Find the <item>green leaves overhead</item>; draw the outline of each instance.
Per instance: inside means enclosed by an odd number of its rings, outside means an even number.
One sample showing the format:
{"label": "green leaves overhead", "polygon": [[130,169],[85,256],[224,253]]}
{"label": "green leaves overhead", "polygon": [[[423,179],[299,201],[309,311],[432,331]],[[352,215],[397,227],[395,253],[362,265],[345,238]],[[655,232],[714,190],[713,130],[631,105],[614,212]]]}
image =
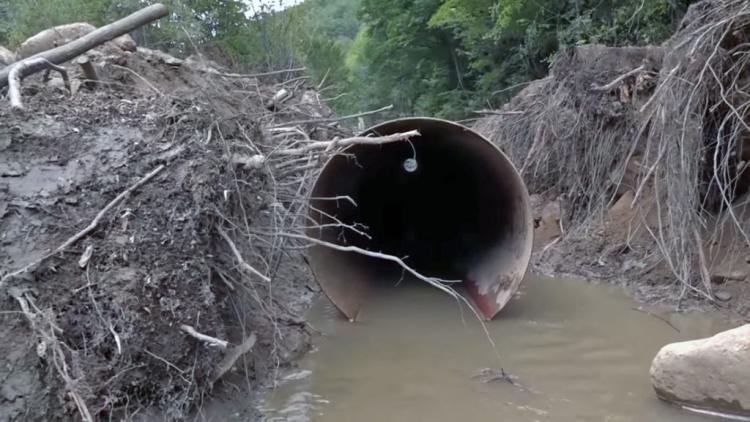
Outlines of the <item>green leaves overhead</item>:
{"label": "green leaves overhead", "polygon": [[636,45],[661,42],[670,35],[691,0],[362,0],[358,15],[362,28],[346,55],[345,66],[350,72],[349,90],[360,100],[349,104],[351,111],[394,103],[394,114],[424,114],[452,118],[467,117],[472,110],[500,104],[516,92],[512,89],[505,89],[533,79],[544,77],[554,56],[562,47],[587,43],[603,43],[611,45]]}
{"label": "green leaves overhead", "polygon": [[[279,12],[280,0],[163,0],[172,12],[170,17],[133,34],[139,43],[180,55],[192,54],[195,47],[239,69],[264,70],[306,65],[316,83],[324,82],[324,93],[340,113],[349,114],[394,104],[391,115],[373,117],[379,119],[401,115],[427,115],[458,119],[470,116],[474,110],[497,106],[515,94],[517,84],[545,76],[554,55],[563,47],[588,43],[602,43],[610,45],[636,45],[661,42],[669,36],[691,0],[309,0]],[[85,21],[98,25],[112,21],[151,2],[144,0],[0,0],[0,45],[14,47],[34,33],[58,24]]]}

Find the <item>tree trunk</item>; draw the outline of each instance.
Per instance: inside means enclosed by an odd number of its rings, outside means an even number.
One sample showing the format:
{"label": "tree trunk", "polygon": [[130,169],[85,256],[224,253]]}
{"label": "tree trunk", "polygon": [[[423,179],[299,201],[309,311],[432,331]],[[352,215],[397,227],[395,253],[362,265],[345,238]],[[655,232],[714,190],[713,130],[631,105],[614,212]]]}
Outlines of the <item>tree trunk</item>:
{"label": "tree trunk", "polygon": [[[149,23],[168,15],[168,9],[160,3],[156,3],[115,22],[102,27],[84,36],[69,43],[37,54],[26,59],[30,60],[38,58],[43,58],[54,64],[61,64],[74,58],[102,44]],[[10,66],[0,70],[0,88],[7,86],[9,75],[14,66]]]}

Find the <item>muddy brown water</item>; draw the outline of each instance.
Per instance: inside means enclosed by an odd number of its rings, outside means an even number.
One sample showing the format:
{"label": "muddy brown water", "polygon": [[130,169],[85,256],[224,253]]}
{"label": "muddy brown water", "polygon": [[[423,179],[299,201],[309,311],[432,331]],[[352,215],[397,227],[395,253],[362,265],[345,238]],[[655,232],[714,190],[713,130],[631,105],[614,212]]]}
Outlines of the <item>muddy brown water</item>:
{"label": "muddy brown water", "polygon": [[[323,297],[307,318],[322,334],[316,340],[316,349],[301,362],[299,369],[281,375],[279,387],[267,395],[263,410],[267,421],[501,421],[698,421],[713,420],[658,401],[651,388],[648,372],[652,358],[663,345],[672,342],[708,336],[731,327],[729,323],[713,313],[676,314],[665,308],[641,307],[618,288],[571,280],[534,278],[526,280],[518,294],[497,319],[485,325],[496,344],[495,352],[481,326],[465,308],[462,313],[454,301],[442,293],[415,283],[380,288],[364,306],[357,324],[345,321]],[[477,375],[483,368],[491,368],[493,374],[502,367],[515,383]]]}

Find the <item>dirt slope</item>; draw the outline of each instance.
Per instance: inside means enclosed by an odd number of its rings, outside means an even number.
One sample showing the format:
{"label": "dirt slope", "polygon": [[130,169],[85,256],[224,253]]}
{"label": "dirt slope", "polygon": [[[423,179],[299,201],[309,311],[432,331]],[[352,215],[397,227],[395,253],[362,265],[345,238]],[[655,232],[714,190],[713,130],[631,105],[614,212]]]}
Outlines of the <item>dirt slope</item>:
{"label": "dirt slope", "polygon": [[[308,348],[308,330],[300,316],[314,292],[304,259],[272,235],[251,236],[241,228],[260,231],[286,223],[278,209],[295,209],[291,198],[279,198],[276,182],[296,189],[302,182],[295,170],[277,174],[275,168],[255,169],[232,165],[228,157],[240,150],[264,151],[274,147],[275,135],[268,130],[284,122],[330,115],[316,93],[289,75],[260,79],[217,75],[224,70],[199,58],[184,61],[142,48],[138,53],[109,56],[92,53],[103,82],[93,91],[81,86],[77,70],[71,67],[74,95],[69,95],[55,79],[45,83],[37,75],[24,82],[25,113],[12,111],[0,101],[0,277],[36,261],[88,225],[107,204],[152,171],[158,173],[105,213],[92,233],[22,274],[3,281],[0,316],[0,355],[5,357],[0,369],[0,420],[74,420],[87,413],[96,420],[147,414],[176,421],[229,388],[254,389],[268,381],[278,367],[293,361]],[[243,273],[220,228],[233,242],[250,265],[264,269],[269,281]],[[199,332],[231,343],[226,351],[188,336],[180,327],[186,323]],[[301,133],[321,139],[339,129],[312,124],[296,126]],[[273,112],[266,105],[282,87],[292,96]],[[232,354],[253,333],[258,341],[248,354]],[[221,374],[232,362],[235,370]]]}

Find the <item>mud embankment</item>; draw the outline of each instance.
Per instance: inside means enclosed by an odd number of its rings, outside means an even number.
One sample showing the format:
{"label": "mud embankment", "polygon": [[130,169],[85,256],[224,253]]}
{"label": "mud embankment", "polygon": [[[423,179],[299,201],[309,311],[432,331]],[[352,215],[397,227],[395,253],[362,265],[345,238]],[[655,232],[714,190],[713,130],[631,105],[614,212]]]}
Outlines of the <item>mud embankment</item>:
{"label": "mud embankment", "polygon": [[[241,166],[229,159],[239,151],[266,152],[280,142],[277,130],[287,122],[312,119],[313,123],[293,125],[295,135],[322,140],[340,132],[335,126],[316,124],[314,120],[331,114],[314,91],[295,75],[280,74],[270,78],[223,76],[224,69],[199,57],[183,60],[142,48],[137,53],[90,52],[101,79],[93,90],[82,86],[78,69],[69,66],[75,93],[66,92],[58,80],[43,81],[41,75],[24,80],[25,112],[12,111],[4,101],[0,105],[0,277],[43,259],[24,273],[3,279],[0,318],[0,354],[5,358],[0,373],[0,420],[38,421],[75,418],[88,412],[94,420],[152,414],[161,419],[182,419],[215,397],[258,388],[273,379],[275,372],[307,350],[310,336],[301,315],[316,290],[298,247],[289,247],[269,230],[292,224],[285,213],[299,212],[299,199],[288,192],[301,192],[304,179],[295,167]],[[226,350],[186,334],[185,325],[205,335],[229,342]],[[95,221],[95,229],[58,253],[49,253]],[[263,278],[244,272],[230,243],[250,266],[263,269]],[[267,106],[281,88],[288,92],[283,105]],[[250,350],[239,350],[252,335],[258,339]],[[140,182],[144,182],[128,195],[117,197]]]}

